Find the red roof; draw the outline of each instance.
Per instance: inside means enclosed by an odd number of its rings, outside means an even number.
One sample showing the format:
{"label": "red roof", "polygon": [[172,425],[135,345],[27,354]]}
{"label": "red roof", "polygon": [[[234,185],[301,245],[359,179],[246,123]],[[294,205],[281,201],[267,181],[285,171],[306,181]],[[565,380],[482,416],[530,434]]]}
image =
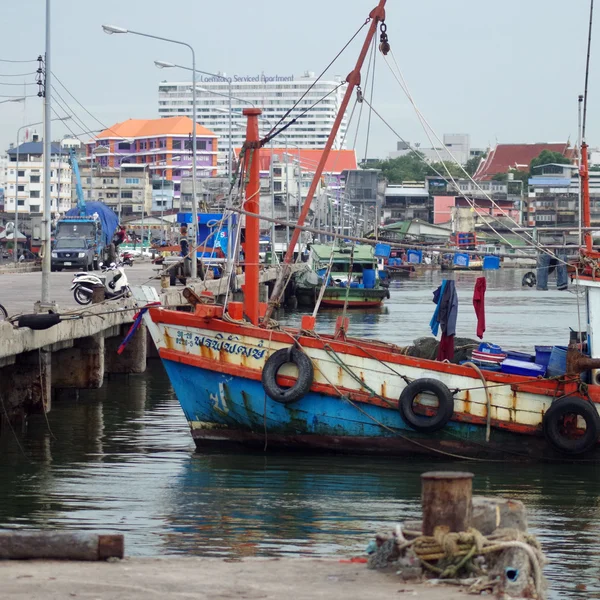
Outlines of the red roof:
{"label": "red roof", "polygon": [[[345,170],[354,170],[358,168],[355,150],[331,150],[325,165],[324,172],[339,174]],[[323,153],[323,149],[298,149],[293,147],[287,149],[287,159],[290,164],[298,160],[299,158],[302,169],[309,172],[315,172],[319,161]],[[261,171],[269,171],[272,153],[276,158],[276,163],[285,164],[286,160],[286,152],[285,148],[275,148],[263,147],[260,152],[261,164]],[[241,149],[236,147],[235,152],[237,157]]]}
{"label": "red roof", "polygon": [[490,152],[487,158],[482,161],[477,170],[474,176],[474,180],[490,180],[494,174],[505,173],[512,169],[522,171],[528,171],[532,160],[537,157],[544,150],[549,150],[553,152],[558,152],[565,156],[569,156],[572,152],[568,143],[532,143],[528,144],[498,144],[495,149]]}

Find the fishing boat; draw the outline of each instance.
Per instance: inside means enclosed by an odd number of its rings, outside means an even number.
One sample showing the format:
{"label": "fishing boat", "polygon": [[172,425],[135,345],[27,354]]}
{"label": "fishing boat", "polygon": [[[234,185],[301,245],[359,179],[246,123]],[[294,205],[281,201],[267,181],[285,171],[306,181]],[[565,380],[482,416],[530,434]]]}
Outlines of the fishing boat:
{"label": "fishing boat", "polygon": [[320,300],[320,306],[331,308],[345,307],[352,308],[372,308],[380,306],[384,299],[389,297],[389,289],[385,287],[380,277],[377,261],[372,246],[366,245],[312,244],[308,263],[309,273],[301,272],[296,281],[296,295],[299,305],[313,308]]}
{"label": "fishing boat", "polygon": [[[548,459],[579,459],[599,456],[600,424],[600,281],[595,276],[600,264],[600,253],[594,252],[589,233],[582,251],[580,284],[586,289],[589,314],[587,335],[588,357],[581,354],[576,343],[570,344],[563,374],[551,378],[523,373],[484,371],[472,363],[456,364],[409,356],[402,348],[380,341],[351,337],[346,315],[339,315],[334,329],[327,334],[316,328],[316,316],[303,316],[299,327],[283,327],[272,318],[292,271],[293,253],[348,103],[360,82],[361,67],[379,28],[381,53],[389,50],[385,18],[385,0],[380,0],[367,19],[368,31],[355,67],[348,76],[345,95],[301,212],[269,303],[259,303],[259,231],[260,151],[270,138],[259,139],[258,108],[244,109],[247,125],[241,172],[245,182],[245,201],[240,212],[246,215],[244,302],[216,303],[210,296],[188,293],[192,311],[145,306],[143,316],[184,412],[197,447],[238,444],[262,449],[300,449],[351,453],[414,454],[453,458]],[[590,226],[589,191],[584,191],[584,226]],[[581,175],[587,187],[587,147],[584,141]],[[588,372],[590,384],[582,384],[581,373]]]}

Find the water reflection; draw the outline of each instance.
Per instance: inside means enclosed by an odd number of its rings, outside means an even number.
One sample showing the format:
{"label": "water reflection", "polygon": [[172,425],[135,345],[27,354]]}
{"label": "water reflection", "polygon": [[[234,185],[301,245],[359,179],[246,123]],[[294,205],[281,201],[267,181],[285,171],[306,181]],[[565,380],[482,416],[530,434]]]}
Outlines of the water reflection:
{"label": "water reflection", "polygon": [[[468,469],[474,471],[476,492],[517,497],[529,507],[532,528],[542,541],[551,561],[547,571],[555,598],[599,598],[600,475],[597,465],[536,465],[432,463],[414,459],[255,454],[194,454],[188,428],[160,363],[152,362],[146,375],[112,376],[100,390],[82,392],[78,399],[56,402],[49,416],[50,430],[42,416],[32,419],[29,429],[19,437],[25,457],[9,431],[0,435],[0,524],[4,527],[34,527],[90,529],[125,533],[129,555],[186,554],[221,556],[335,556],[362,552],[374,532],[418,514],[420,495],[420,473],[431,468]],[[508,270],[488,276],[488,339],[520,348],[562,337],[576,316],[577,303],[573,294],[520,289],[521,274]],[[426,333],[432,310],[431,292],[439,283],[440,273],[428,272],[423,279],[395,281],[391,299],[381,311],[350,311],[351,332],[405,344]],[[460,335],[468,335],[475,322],[470,299],[475,279],[474,273],[459,273],[457,278],[460,300],[459,319]],[[319,327],[332,332],[337,313],[323,313]],[[587,591],[576,592],[576,583],[587,584]],[[297,323],[298,313],[284,318]]]}

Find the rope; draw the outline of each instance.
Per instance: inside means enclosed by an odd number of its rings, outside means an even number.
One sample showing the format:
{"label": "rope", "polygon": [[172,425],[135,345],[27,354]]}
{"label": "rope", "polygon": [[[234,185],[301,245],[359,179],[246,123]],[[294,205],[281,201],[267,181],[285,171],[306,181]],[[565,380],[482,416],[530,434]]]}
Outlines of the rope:
{"label": "rope", "polygon": [[[397,81],[411,103],[427,137],[435,151],[438,158],[457,190],[459,189],[454,178],[448,169],[430,135],[429,130],[439,143],[444,144],[418,108],[409,90],[400,68],[395,58],[393,51],[390,51],[391,57],[398,72],[398,76],[386,59],[386,62],[392,74]],[[477,186],[477,187],[492,204],[517,226],[521,226],[517,222],[496,203],[492,197],[488,195],[472,177],[456,159],[450,151],[446,150],[451,158],[465,174],[470,181]],[[517,232],[513,232],[526,242],[540,251],[544,252],[560,261],[554,253],[550,252],[535,241],[531,235],[527,233],[529,240]],[[507,240],[488,223],[492,230],[504,240],[509,246],[514,247],[514,245]],[[475,208],[474,203],[465,195],[465,199]]]}
{"label": "rope", "polygon": [[[530,563],[537,597],[541,597],[544,586],[542,568],[545,562],[545,558],[537,541],[534,537],[512,529],[504,529],[487,537],[475,528],[470,528],[465,532],[448,532],[448,527],[436,527],[433,536],[420,535],[415,539],[402,545],[402,549],[410,547],[421,563],[424,568],[438,575],[440,579],[455,578],[462,569],[474,570],[469,563],[476,556],[484,556],[514,548],[522,550],[526,553]],[[440,566],[433,565],[431,561],[441,561]]]}
{"label": "rope", "polygon": [[269,140],[271,135],[279,124],[283,122],[307,95],[323,76],[327,71],[336,61],[362,30],[370,21],[372,19],[368,18],[365,21],[348,41],[333,59],[325,68],[317,78],[296,102],[275,124],[266,136]]}
{"label": "rope", "polygon": [[487,409],[486,414],[486,442],[490,442],[491,426],[491,407],[492,409],[491,398],[487,385],[487,382],[480,368],[474,363],[469,361],[470,362],[463,363],[463,366],[468,366],[474,369],[480,378],[483,384],[483,388],[485,392],[486,398]]}

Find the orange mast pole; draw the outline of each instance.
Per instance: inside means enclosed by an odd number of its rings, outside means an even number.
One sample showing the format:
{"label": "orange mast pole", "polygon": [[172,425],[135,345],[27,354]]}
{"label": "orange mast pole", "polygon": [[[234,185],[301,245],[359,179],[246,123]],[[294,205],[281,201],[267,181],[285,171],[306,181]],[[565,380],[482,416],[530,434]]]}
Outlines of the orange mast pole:
{"label": "orange mast pole", "polygon": [[[385,8],[386,0],[380,0],[378,6],[372,10],[369,15],[371,22],[366,38],[354,69],[347,77],[348,86],[332,129],[325,146],[306,199],[298,219],[298,226],[302,227],[305,222],[320,179],[343,118],[354,90],[361,83],[361,69],[376,31],[378,24],[385,20]],[[276,301],[282,294],[290,272],[295,248],[302,230],[296,227],[291,238],[285,257],[281,273],[275,284],[271,298]],[[264,321],[268,321],[275,307],[272,300],[268,306]]]}
{"label": "orange mast pole", "polygon": [[257,216],[246,216],[245,237],[245,270],[244,303],[245,312],[252,324],[258,325],[259,317],[259,240],[260,236],[259,209],[260,179],[260,158],[259,129],[258,118],[262,111],[257,108],[245,108],[242,114],[247,117],[246,141],[245,145],[249,167],[249,180],[246,186],[244,209]]}

